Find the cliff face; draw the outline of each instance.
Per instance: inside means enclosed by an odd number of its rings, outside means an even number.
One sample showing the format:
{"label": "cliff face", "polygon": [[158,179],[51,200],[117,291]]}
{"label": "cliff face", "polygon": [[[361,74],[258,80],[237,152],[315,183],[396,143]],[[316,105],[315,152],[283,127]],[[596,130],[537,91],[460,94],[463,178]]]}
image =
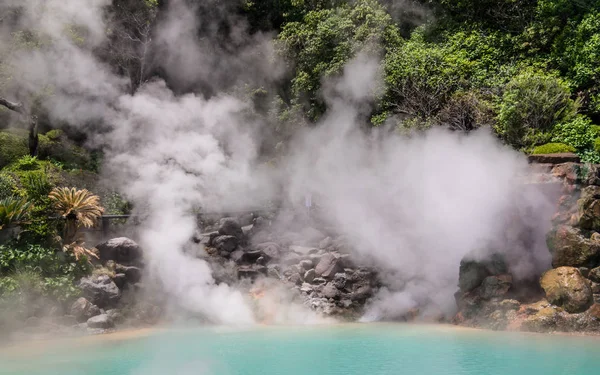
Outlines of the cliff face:
{"label": "cliff face", "polygon": [[493,253],[483,258],[476,259],[467,255],[461,262],[459,273],[459,290],[456,294],[458,312],[454,318],[454,324],[486,328],[542,332],[561,331],[585,331],[600,332],[600,166],[569,162],[557,164],[532,164],[533,183],[546,184],[550,190],[558,186],[560,194],[556,196],[556,211],[552,218],[552,227],[545,237],[551,261],[548,269],[528,279],[515,280],[515,270],[505,252]]}

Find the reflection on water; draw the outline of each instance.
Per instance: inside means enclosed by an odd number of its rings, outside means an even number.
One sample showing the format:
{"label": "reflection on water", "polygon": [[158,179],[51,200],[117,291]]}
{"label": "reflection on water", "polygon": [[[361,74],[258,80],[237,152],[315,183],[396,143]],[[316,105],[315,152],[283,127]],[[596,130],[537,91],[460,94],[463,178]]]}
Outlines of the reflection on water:
{"label": "reflection on water", "polygon": [[443,326],[426,326],[379,324],[354,324],[352,325],[304,327],[266,327],[249,329],[215,328],[177,329],[144,336],[116,340],[105,337],[64,341],[0,352],[0,374],[135,374],[161,374],[262,375],[279,374],[294,375],[321,374],[325,375],[352,374],[386,375],[390,374],[449,375],[480,374],[575,375],[598,374],[600,363],[600,338],[503,333],[469,330]]}

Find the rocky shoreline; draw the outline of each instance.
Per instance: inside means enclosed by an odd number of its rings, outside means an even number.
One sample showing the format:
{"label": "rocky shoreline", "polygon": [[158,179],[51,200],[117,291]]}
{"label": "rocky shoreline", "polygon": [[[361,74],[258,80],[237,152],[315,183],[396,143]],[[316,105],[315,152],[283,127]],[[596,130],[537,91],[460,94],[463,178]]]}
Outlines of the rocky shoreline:
{"label": "rocky shoreline", "polygon": [[538,164],[537,168],[544,171],[541,175],[546,181],[555,180],[561,184],[561,195],[557,203],[557,209],[552,221],[553,227],[547,236],[547,245],[552,257],[552,267],[541,274],[539,279],[520,284],[513,282],[514,276],[502,254],[493,254],[485,259],[476,261],[467,256],[460,264],[460,289],[456,296],[459,311],[453,320],[455,324],[503,330],[538,332],[575,332],[600,333],[600,232],[600,166],[569,162],[557,164]]}

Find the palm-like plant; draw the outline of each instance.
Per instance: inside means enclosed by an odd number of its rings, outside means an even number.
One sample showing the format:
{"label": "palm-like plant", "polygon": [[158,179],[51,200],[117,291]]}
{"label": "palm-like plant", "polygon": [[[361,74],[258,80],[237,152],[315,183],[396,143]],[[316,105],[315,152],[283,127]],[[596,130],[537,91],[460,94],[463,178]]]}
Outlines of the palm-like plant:
{"label": "palm-like plant", "polygon": [[98,259],[98,256],[94,250],[85,247],[83,235],[80,231],[81,227],[91,228],[95,224],[104,211],[100,204],[99,197],[85,189],[80,189],[63,187],[61,188],[55,188],[50,192],[49,197],[53,204],[55,209],[66,221],[62,239],[64,251],[73,253],[78,260],[82,255],[92,256]]}
{"label": "palm-like plant", "polygon": [[25,199],[12,197],[11,197],[0,200],[0,230],[4,228],[12,225],[16,225],[24,223],[31,210],[33,205]]}

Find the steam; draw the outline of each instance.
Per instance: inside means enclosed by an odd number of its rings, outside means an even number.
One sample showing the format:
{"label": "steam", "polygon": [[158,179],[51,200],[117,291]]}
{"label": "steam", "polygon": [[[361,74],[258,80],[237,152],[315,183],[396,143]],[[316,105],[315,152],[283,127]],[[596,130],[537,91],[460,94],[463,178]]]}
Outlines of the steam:
{"label": "steam", "polygon": [[[285,193],[292,201],[310,191],[325,214],[324,220],[338,233],[345,235],[358,257],[382,269],[386,287],[377,295],[364,319],[373,320],[402,315],[413,308],[452,313],[460,259],[470,252],[490,248],[506,249],[518,278],[536,272],[548,263],[548,253],[540,238],[547,224],[538,218],[550,217],[551,201],[535,190],[524,194],[518,177],[528,172],[525,158],[501,145],[486,129],[466,136],[438,129],[410,138],[399,136],[391,129],[362,130],[373,98],[381,92],[380,59],[363,53],[348,63],[341,78],[325,83],[324,93],[329,109],[318,126],[300,131],[291,143],[291,152],[278,171],[268,170],[259,161],[264,124],[247,116],[248,104],[230,92],[237,80],[268,85],[277,81],[283,71],[273,56],[270,35],[249,35],[224,6],[211,3],[214,19],[197,19],[196,11],[181,0],[171,1],[166,15],[157,26],[154,64],[162,68],[178,91],[207,87],[209,95],[176,95],[162,79],[149,82],[133,95],[127,94],[127,83],[94,57],[92,50],[103,43],[106,26],[101,13],[110,0],[92,0],[82,7],[79,0],[9,0],[0,10],[22,5],[24,11],[16,26],[0,30],[0,51],[9,49],[12,29],[33,28],[53,41],[39,49],[26,49],[7,57],[5,62],[18,72],[8,93],[23,101],[47,87],[54,89],[44,103],[53,119],[86,125],[100,119],[110,129],[90,129],[91,140],[106,149],[105,178],[131,199],[146,217],[140,233],[140,243],[149,254],[150,268],[177,302],[219,324],[252,324],[256,319],[246,296],[234,287],[216,283],[205,260],[188,258],[183,252],[196,228],[195,213],[199,210],[214,211],[255,207],[280,193],[274,187],[285,186]],[[274,322],[320,322],[306,310],[294,307],[285,310],[281,291],[273,288],[262,302],[266,309],[283,309],[274,313]],[[533,240],[526,243],[506,235],[512,207],[529,207],[529,212],[516,212],[519,219],[532,223]],[[211,31],[218,22],[226,22],[231,29],[226,41],[236,48],[216,48],[221,41]],[[84,30],[85,45],[64,29],[65,23]],[[197,29],[206,30],[201,41],[196,38]]]}

